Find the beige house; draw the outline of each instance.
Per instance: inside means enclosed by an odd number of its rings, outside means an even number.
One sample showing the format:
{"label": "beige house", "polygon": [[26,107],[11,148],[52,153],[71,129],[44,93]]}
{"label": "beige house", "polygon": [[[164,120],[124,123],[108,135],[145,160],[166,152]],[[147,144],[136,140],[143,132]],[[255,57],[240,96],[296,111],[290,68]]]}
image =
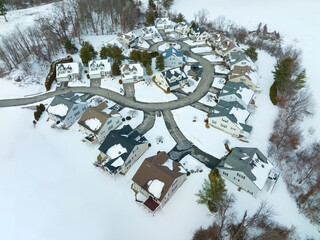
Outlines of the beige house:
{"label": "beige house", "polygon": [[123,83],[131,83],[139,81],[143,79],[144,77],[144,68],[142,63],[138,64],[126,64],[122,65],[120,69],[121,71],[121,76]]}
{"label": "beige house", "polygon": [[117,35],[117,40],[123,47],[128,48],[129,48],[130,45],[135,42],[135,41],[137,37],[136,35],[130,32],[130,33],[125,34],[119,33]]}
{"label": "beige house", "polygon": [[102,169],[110,175],[114,176],[118,174],[125,174],[136,161],[145,153],[148,148],[148,143],[147,139],[140,135],[137,131],[133,131],[130,125],[125,125],[122,129],[116,130],[112,130],[107,136],[99,148],[100,154],[98,157],[98,160],[94,165]]}
{"label": "beige house", "polygon": [[257,83],[257,77],[250,78],[250,76],[248,75],[237,75],[231,74],[230,78],[229,76],[229,81],[234,82],[241,82],[243,83],[253,91],[261,91],[261,87],[256,85]]}
{"label": "beige house", "polygon": [[135,174],[132,179],[133,182],[132,189],[136,191],[138,195],[137,198],[140,195],[146,199],[143,202],[143,206],[147,208],[150,212],[155,212],[159,207],[162,208],[173,195],[186,179],[186,171],[180,163],[175,161],[171,160],[167,153],[163,152],[158,152],[158,154],[154,156],[145,159],[138,170]]}
{"label": "beige house", "polygon": [[78,122],[81,133],[82,131],[85,135],[85,140],[92,143],[97,142],[101,143],[105,139],[109,132],[117,128],[122,122],[121,115],[115,110],[108,109],[108,105],[104,102],[96,107],[88,107]]}
{"label": "beige house", "polygon": [[182,68],[183,67],[176,67],[178,68],[174,68],[166,70],[157,74],[156,73],[155,80],[154,80],[157,85],[165,91],[170,91],[175,90],[181,88],[186,84],[188,80],[188,76],[187,75]]}
{"label": "beige house", "polygon": [[176,32],[182,35],[186,35],[190,32],[191,26],[191,25],[185,22],[180,22],[182,23],[178,23],[175,27],[176,28],[174,28]]}

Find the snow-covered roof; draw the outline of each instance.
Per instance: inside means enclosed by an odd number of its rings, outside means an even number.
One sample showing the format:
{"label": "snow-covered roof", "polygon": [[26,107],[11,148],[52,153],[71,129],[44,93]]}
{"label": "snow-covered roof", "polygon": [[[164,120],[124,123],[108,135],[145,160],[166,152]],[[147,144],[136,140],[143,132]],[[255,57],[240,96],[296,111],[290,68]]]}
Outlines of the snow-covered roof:
{"label": "snow-covered roof", "polygon": [[252,181],[261,189],[262,189],[267,179],[270,172],[273,167],[273,166],[267,159],[267,163],[262,161],[258,156],[256,152],[252,158],[251,165],[253,165],[253,167],[251,171],[252,173],[256,178],[256,180]]}
{"label": "snow-covered roof", "polygon": [[162,164],[162,166],[166,166],[167,167],[171,170],[173,170],[173,160],[169,159],[167,161]]}
{"label": "snow-covered roof", "polygon": [[60,116],[61,117],[65,117],[68,112],[68,110],[69,110],[67,105],[60,103],[60,104],[53,106],[50,105],[47,110],[50,113],[54,115]]}
{"label": "snow-covered roof", "polygon": [[254,94],[254,93],[251,89],[245,88],[240,87],[237,91],[236,93],[240,94],[241,95],[241,99],[245,102],[244,103],[248,105],[250,102]]}
{"label": "snow-covered roof", "polygon": [[[132,72],[136,71],[136,74],[134,75],[140,76],[144,76],[144,69],[142,65],[143,64],[136,63],[138,64],[125,64],[121,66],[121,70],[122,76],[124,79],[128,79],[132,78]],[[128,75],[124,74],[126,72],[131,72]]]}
{"label": "snow-covered roof", "polygon": [[112,71],[111,70],[111,64],[110,60],[106,59],[101,59],[103,60],[94,60],[90,61],[88,67],[89,65],[89,75],[101,74],[100,73],[101,71],[108,72]]}
{"label": "snow-covered roof", "polygon": [[116,168],[122,166],[124,164],[124,160],[120,157],[119,157],[110,165]]}
{"label": "snow-covered roof", "polygon": [[237,122],[245,123],[250,114],[247,110],[242,109],[234,107],[233,107],[229,113],[229,114],[233,114],[236,118],[239,121]]}
{"label": "snow-covered roof", "polygon": [[76,62],[73,62],[69,63],[61,63],[56,65],[56,77],[59,78],[63,78],[69,76],[67,75],[75,74],[80,72],[80,63]]}
{"label": "snow-covered roof", "polygon": [[119,143],[120,144],[116,144],[112,146],[112,147],[107,150],[107,155],[112,159],[118,158],[121,155],[127,152],[127,149],[125,148]]}
{"label": "snow-covered roof", "polygon": [[161,193],[165,184],[161,181],[157,179],[153,179],[155,180],[150,180],[148,183],[148,189],[149,193],[150,193],[155,197],[159,199],[161,195]]}
{"label": "snow-covered roof", "polygon": [[94,131],[98,130],[101,126],[102,125],[101,121],[97,118],[93,118],[85,120],[85,124],[93,131]]}

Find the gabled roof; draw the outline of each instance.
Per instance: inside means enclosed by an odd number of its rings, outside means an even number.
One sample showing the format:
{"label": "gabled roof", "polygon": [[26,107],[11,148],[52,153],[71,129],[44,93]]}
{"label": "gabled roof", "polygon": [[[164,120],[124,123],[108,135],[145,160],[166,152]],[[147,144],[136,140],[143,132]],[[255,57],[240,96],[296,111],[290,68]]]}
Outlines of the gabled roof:
{"label": "gabled roof", "polygon": [[156,179],[164,183],[159,200],[162,201],[165,196],[173,183],[179,177],[187,173],[186,172],[180,163],[175,161],[171,160],[167,153],[163,152],[160,152],[156,155],[145,159],[136,173],[133,177],[132,180],[142,188],[151,194],[148,190],[151,181]]}
{"label": "gabled roof", "polygon": [[67,113],[63,116],[61,116],[57,115],[52,112],[50,112],[50,107],[58,106],[59,105],[63,105],[67,107],[68,108],[67,112],[69,112],[76,103],[84,103],[79,96],[70,91],[69,93],[58,95],[55,97],[54,98],[47,109],[48,112],[58,117],[62,120],[64,120],[67,115]]}
{"label": "gabled roof", "polygon": [[[102,103],[96,107],[88,107],[79,120],[78,123],[80,125],[87,129],[96,134],[98,134],[108,120],[108,119],[116,116],[117,117],[121,117],[119,113],[115,110],[113,110],[108,113],[104,111],[108,106],[104,101],[103,103]],[[91,119],[95,119],[99,120],[101,124],[99,128],[95,130],[90,128],[91,127],[87,125],[86,121]]]}
{"label": "gabled roof", "polygon": [[[70,74],[79,73],[80,67],[80,63],[78,62],[72,62],[68,63],[60,63],[56,65],[56,76],[59,77],[65,77],[69,75]],[[59,74],[59,70],[63,70],[66,72],[60,72]],[[67,71],[68,69],[70,72],[69,74]]]}
{"label": "gabled roof", "polygon": [[270,171],[273,167],[272,163],[263,155],[259,149],[255,148],[236,147],[232,151],[228,156],[223,159],[219,165],[219,168],[238,171],[243,173],[252,181],[253,181],[260,190],[262,189]]}
{"label": "gabled roof", "polygon": [[111,165],[120,157],[121,157],[124,162],[125,162],[135,146],[139,145],[148,141],[143,137],[139,135],[137,136],[131,136],[132,129],[130,125],[125,125],[122,129],[110,131],[110,132],[105,139],[99,148],[99,150],[103,153],[107,155],[108,150],[116,145],[120,144],[126,151],[125,153],[121,154],[116,158],[110,160],[103,165],[104,167],[108,168],[111,172],[115,172],[121,166],[115,167]]}
{"label": "gabled roof", "polygon": [[[188,79],[187,75],[186,74],[183,70],[182,67],[177,67],[179,68],[174,68],[164,71],[161,73],[164,77],[170,87],[178,85],[180,81],[183,81]],[[180,80],[176,80],[180,75],[181,77],[181,79]]]}
{"label": "gabled roof", "polygon": [[254,94],[254,92],[247,86],[242,82],[237,82],[227,81],[227,82],[223,88],[222,89],[220,95],[220,97],[229,95],[233,95],[233,94],[237,96],[241,99],[242,99],[244,103],[248,105]]}
{"label": "gabled roof", "polygon": [[191,32],[194,32],[194,34],[199,34],[200,35],[205,32],[202,28],[198,27],[196,27],[196,26],[192,28]]}
{"label": "gabled roof", "polygon": [[180,51],[173,47],[169,47],[169,48],[162,52],[161,54],[164,58],[165,59],[170,58],[172,56],[182,57],[185,62],[185,59],[182,51]]}
{"label": "gabled roof", "polygon": [[[89,74],[97,74],[101,72],[101,71],[105,71],[107,72],[111,71],[111,60],[109,59],[104,59],[100,60],[94,60],[90,61],[88,65],[89,65]],[[93,68],[98,68],[97,70],[93,70]]]}

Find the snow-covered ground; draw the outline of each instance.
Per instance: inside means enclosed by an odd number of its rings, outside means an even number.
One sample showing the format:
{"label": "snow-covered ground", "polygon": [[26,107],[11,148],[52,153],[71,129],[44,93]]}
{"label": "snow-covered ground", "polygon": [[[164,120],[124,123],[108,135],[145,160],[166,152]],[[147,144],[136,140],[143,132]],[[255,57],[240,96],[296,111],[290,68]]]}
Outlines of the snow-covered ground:
{"label": "snow-covered ground", "polygon": [[210,47],[195,47],[197,48],[193,48],[190,50],[196,53],[205,53],[213,51],[212,50],[212,48]]}
{"label": "snow-covered ground", "polygon": [[134,85],[135,89],[135,97],[137,101],[146,102],[166,102],[170,101],[175,100],[178,98],[173,94],[171,93],[167,94],[154,83],[152,81],[149,86],[145,81],[140,81]]}
{"label": "snow-covered ground", "polygon": [[216,94],[210,92],[206,94],[203,98],[199,100],[199,102],[212,107],[216,105],[216,101],[215,103],[214,98],[216,95]]}
{"label": "snow-covered ground", "polygon": [[161,45],[158,47],[158,50],[162,52],[171,47],[173,47],[178,50],[182,47],[178,44],[174,43],[170,44],[169,43],[165,43]]}
{"label": "snow-covered ground", "polygon": [[203,57],[211,62],[222,61],[224,60],[221,58],[221,57],[214,54],[210,54],[210,55],[203,56]]}
{"label": "snow-covered ground", "polygon": [[205,41],[199,41],[199,42],[191,40],[192,39],[187,39],[189,40],[185,40],[184,42],[189,45],[192,46],[198,46],[206,44]]}
{"label": "snow-covered ground", "polygon": [[123,85],[119,83],[119,79],[121,79],[118,77],[114,78],[106,77],[102,79],[101,80],[101,88],[105,88],[116,92],[121,94],[124,95]]}
{"label": "snow-covered ground", "polygon": [[[127,125],[129,124],[133,129],[135,128],[142,123],[144,115],[142,111],[137,110],[133,110],[136,112],[135,116],[130,120],[125,120],[123,123],[123,125]],[[126,118],[127,116],[131,116],[130,111],[132,111],[133,109],[125,107],[119,112],[122,117],[122,118]],[[122,128],[122,126],[119,127]]]}

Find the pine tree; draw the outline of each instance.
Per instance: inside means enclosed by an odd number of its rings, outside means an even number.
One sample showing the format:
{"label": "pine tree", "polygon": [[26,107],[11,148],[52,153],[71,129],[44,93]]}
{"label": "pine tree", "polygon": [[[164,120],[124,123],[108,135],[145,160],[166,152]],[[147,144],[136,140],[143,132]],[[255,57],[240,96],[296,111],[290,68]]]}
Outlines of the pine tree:
{"label": "pine tree", "polygon": [[292,75],[292,68],[294,61],[294,59],[290,57],[288,57],[286,58],[278,61],[275,67],[275,71],[273,73],[276,86],[277,90],[279,90],[281,91],[286,84],[290,81],[291,81]]}
{"label": "pine tree", "polygon": [[152,59],[149,53],[145,50],[141,52],[140,53],[140,62],[145,66],[149,65],[147,64],[151,65],[152,61]]}
{"label": "pine tree", "polygon": [[0,0],[0,16],[4,16],[5,21],[8,22],[7,17],[6,19],[6,15],[8,10],[4,5],[6,3],[5,0]]}
{"label": "pine tree", "polygon": [[199,197],[197,201],[198,204],[205,204],[208,208],[210,212],[217,212],[219,208],[219,206],[223,206],[226,196],[227,198],[227,190],[226,190],[224,181],[221,177],[217,169],[213,172],[211,172],[209,176],[209,180],[205,179],[205,181],[203,185],[202,184],[202,189],[195,195]]}
{"label": "pine tree", "polygon": [[108,57],[111,58],[113,57],[113,53],[112,46],[110,45],[106,46],[103,46],[100,51],[100,58],[103,59],[107,59]]}
{"label": "pine tree", "polygon": [[91,59],[92,61],[92,58],[89,48],[85,47],[82,47],[80,50],[80,57],[82,61],[82,63],[86,66],[88,66],[88,63]]}
{"label": "pine tree", "polygon": [[75,44],[73,44],[69,38],[66,38],[64,47],[65,47],[66,52],[72,54],[76,53],[77,51],[78,53],[78,49]]}
{"label": "pine tree", "polygon": [[251,58],[253,62],[257,61],[258,57],[258,53],[256,52],[256,48],[252,46],[249,47],[249,48],[245,50],[245,54]]}
{"label": "pine tree", "polygon": [[149,74],[149,76],[153,74],[153,72],[150,64],[147,64],[146,67],[146,72],[148,76]]}
{"label": "pine tree", "polygon": [[155,6],[154,0],[149,0],[148,2],[148,6],[149,10],[155,11],[154,10],[156,9],[156,4]]}
{"label": "pine tree", "polygon": [[173,4],[173,0],[163,0],[163,5],[165,9],[169,10]]}
{"label": "pine tree", "polygon": [[113,57],[114,61],[117,61],[118,65],[120,65],[122,60],[124,60],[125,57],[124,56],[122,53],[122,51],[118,46],[114,45],[112,48],[112,59]]}
{"label": "pine tree", "polygon": [[114,61],[113,65],[112,66],[112,73],[115,77],[116,76],[120,75],[120,69],[118,64],[117,61]]}
{"label": "pine tree", "polygon": [[154,12],[152,11],[148,11],[146,14],[146,20],[145,24],[146,26],[150,26],[154,25],[155,18],[154,17]]}
{"label": "pine tree", "polygon": [[139,50],[132,50],[130,53],[130,57],[129,57],[132,62],[136,63],[140,61],[141,55]]}
{"label": "pine tree", "polygon": [[156,59],[156,67],[159,71],[163,71],[164,69],[164,58],[162,54],[159,54],[157,58]]}
{"label": "pine tree", "polygon": [[185,18],[183,14],[181,13],[179,13],[176,19],[176,23],[185,22]]}

